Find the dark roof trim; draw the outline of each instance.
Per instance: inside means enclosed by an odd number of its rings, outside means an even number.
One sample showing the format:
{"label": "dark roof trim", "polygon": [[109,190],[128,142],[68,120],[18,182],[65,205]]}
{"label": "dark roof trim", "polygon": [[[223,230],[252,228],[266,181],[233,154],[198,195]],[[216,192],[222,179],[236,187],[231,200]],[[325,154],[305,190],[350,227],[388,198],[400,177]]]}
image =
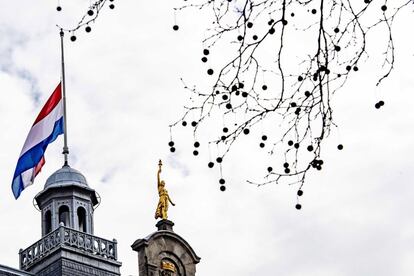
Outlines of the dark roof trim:
{"label": "dark roof trim", "polygon": [[36,275],[34,274],[20,270],[6,266],[0,264],[0,275],[2,271],[3,272],[10,273],[11,275],[20,276],[32,276]]}

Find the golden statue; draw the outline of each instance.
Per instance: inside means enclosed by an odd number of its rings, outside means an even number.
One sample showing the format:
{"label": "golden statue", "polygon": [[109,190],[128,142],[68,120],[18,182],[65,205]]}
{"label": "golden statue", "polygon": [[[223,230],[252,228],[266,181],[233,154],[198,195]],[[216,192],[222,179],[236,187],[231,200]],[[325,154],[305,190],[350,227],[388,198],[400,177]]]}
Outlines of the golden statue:
{"label": "golden statue", "polygon": [[161,160],[160,160],[158,165],[159,167],[157,175],[158,188],[159,200],[156,211],[155,215],[155,219],[160,218],[164,220],[168,218],[167,214],[168,210],[168,202],[170,202],[174,207],[175,205],[171,200],[168,194],[168,192],[165,188],[165,182],[162,180],[160,180],[160,176],[162,164]]}

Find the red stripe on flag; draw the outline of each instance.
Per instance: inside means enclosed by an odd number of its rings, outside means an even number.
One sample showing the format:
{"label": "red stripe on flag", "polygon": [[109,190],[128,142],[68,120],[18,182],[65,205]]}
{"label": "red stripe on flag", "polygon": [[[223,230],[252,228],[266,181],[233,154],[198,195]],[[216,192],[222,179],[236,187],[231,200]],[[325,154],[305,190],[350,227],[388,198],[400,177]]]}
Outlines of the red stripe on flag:
{"label": "red stripe on flag", "polygon": [[35,167],[34,172],[34,177],[37,176],[38,172],[39,174],[42,168],[45,163],[45,160],[44,155],[41,160],[39,162]]}
{"label": "red stripe on flag", "polygon": [[37,117],[33,125],[34,125],[40,121],[44,118],[54,109],[61,99],[62,98],[61,87],[61,83],[58,84],[58,85],[51,96],[49,98]]}

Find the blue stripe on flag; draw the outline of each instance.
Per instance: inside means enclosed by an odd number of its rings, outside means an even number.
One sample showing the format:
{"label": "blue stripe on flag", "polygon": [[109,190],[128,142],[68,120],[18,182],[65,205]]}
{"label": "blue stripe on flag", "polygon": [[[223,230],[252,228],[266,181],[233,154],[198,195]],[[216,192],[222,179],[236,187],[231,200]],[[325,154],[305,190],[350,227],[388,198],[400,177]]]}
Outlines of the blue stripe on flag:
{"label": "blue stripe on flag", "polygon": [[21,175],[26,170],[33,168],[39,163],[45,152],[48,145],[49,144],[56,140],[57,137],[64,132],[63,129],[63,117],[56,121],[54,125],[53,132],[44,140],[29,150],[20,157],[16,166],[12,184],[12,190],[16,200],[20,195],[24,188],[24,186]]}

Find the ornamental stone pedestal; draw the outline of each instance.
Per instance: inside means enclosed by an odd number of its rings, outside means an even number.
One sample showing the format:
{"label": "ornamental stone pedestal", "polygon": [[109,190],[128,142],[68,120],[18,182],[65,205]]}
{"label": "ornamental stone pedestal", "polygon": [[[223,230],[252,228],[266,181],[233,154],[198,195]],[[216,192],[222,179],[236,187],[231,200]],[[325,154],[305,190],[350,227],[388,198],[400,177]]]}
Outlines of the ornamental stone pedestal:
{"label": "ornamental stone pedestal", "polygon": [[173,231],[174,222],[167,220],[161,220],[156,225],[158,230],[144,238],[136,240],[131,246],[133,250],[138,252],[138,258],[139,276],[194,276],[196,272],[196,264],[199,263],[200,259],[188,243],[181,237]]}

